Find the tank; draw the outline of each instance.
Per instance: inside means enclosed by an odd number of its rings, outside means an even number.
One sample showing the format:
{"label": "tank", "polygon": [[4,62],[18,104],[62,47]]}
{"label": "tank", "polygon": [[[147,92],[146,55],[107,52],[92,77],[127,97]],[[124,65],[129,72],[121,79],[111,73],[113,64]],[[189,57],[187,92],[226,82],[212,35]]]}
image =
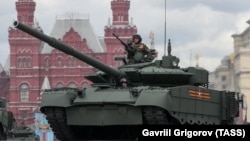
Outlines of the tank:
{"label": "tank", "polygon": [[30,127],[24,126],[20,126],[22,127],[16,127],[11,130],[8,134],[8,138],[6,139],[10,140],[14,140],[29,141],[39,141],[39,136],[36,135],[34,129],[33,131]]}
{"label": "tank", "polygon": [[4,97],[0,97],[0,140],[13,140],[34,141],[38,141],[38,137],[35,134],[34,130],[31,129],[31,128],[23,126],[17,128],[16,121],[12,112],[11,111],[7,111],[6,106],[6,100]]}
{"label": "tank", "polygon": [[15,119],[12,112],[8,111],[7,112],[6,105],[6,99],[4,97],[0,97],[0,140],[6,140],[8,136],[10,131],[14,128],[15,128]]}
{"label": "tank", "polygon": [[60,140],[90,140],[104,139],[108,140],[119,139],[137,139],[138,126],[143,125],[226,125],[236,124],[234,120],[239,114],[239,93],[235,92],[214,90],[208,88],[208,70],[198,67],[193,67],[181,68],[179,65],[179,58],[171,54],[171,45],[170,40],[168,46],[168,54],[163,56],[161,60],[147,61],[136,63],[143,55],[135,55],[133,63],[127,63],[126,58],[118,59],[123,61],[124,65],[114,68],[109,66],[102,62],[83,53],[77,51],[63,42],[38,31],[22,23],[15,21],[13,26],[47,43],[51,46],[92,66],[98,70],[97,72],[84,76],[94,84],[90,87],[81,89],[71,88],[56,88],[47,90],[43,93],[40,110],[44,113],[54,132],[56,137]]}

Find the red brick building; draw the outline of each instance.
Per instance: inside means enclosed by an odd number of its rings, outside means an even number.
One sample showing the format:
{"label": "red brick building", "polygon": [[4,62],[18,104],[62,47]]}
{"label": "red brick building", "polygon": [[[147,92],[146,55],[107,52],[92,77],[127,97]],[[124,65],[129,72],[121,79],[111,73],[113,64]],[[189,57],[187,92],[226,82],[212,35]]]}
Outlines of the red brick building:
{"label": "red brick building", "polygon": [[[40,103],[40,99],[43,89],[62,87],[72,87],[81,88],[90,86],[91,82],[85,79],[84,75],[95,72],[96,69],[83,62],[80,61],[69,55],[63,53],[53,48],[49,45],[17,29],[10,27],[9,30],[9,35],[10,55],[8,60],[9,62],[9,80],[10,84],[9,91],[9,108],[14,114],[18,124],[19,125],[23,124],[28,125],[34,123],[34,111],[38,109]],[[129,22],[129,16],[130,0],[113,0],[111,3],[111,8],[113,16],[112,20],[104,28],[104,37],[100,38],[96,36],[89,20],[85,18],[65,19],[56,19],[54,26],[50,35],[51,36],[61,40],[79,51],[98,59],[107,64],[113,67],[117,67],[122,62],[117,62],[113,59],[117,56],[124,56],[124,48],[111,33],[116,33],[122,39],[126,40],[137,32],[137,27]],[[17,20],[33,27],[42,32],[43,31],[39,24],[34,22],[34,16],[36,4],[34,0],[16,0]]]}

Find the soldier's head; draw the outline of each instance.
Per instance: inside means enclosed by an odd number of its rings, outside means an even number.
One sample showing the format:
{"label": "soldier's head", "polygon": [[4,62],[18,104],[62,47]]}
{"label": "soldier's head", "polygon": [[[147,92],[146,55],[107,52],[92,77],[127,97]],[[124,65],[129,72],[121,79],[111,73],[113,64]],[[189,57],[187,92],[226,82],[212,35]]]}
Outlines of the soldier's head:
{"label": "soldier's head", "polygon": [[137,44],[138,42],[139,44],[142,40],[141,36],[138,34],[136,34],[132,36],[132,41]]}

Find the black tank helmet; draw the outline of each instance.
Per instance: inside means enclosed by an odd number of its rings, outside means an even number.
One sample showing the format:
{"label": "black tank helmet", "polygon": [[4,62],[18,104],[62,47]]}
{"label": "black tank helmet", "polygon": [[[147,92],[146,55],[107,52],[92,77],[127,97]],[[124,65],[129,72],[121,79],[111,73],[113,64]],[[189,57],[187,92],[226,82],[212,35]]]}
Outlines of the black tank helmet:
{"label": "black tank helmet", "polygon": [[138,43],[140,43],[142,40],[141,36],[138,34],[134,34],[132,37],[133,41],[135,38],[140,40],[139,41]]}

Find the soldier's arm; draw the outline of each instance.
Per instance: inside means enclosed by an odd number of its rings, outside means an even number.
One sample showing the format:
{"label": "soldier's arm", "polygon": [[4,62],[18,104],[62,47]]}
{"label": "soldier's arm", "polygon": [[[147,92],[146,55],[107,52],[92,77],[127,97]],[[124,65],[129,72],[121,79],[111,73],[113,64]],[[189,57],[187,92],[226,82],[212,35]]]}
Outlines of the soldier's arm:
{"label": "soldier's arm", "polygon": [[144,52],[149,53],[150,51],[150,50],[145,43],[144,45],[143,43]]}

